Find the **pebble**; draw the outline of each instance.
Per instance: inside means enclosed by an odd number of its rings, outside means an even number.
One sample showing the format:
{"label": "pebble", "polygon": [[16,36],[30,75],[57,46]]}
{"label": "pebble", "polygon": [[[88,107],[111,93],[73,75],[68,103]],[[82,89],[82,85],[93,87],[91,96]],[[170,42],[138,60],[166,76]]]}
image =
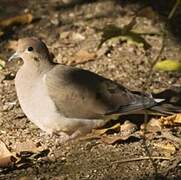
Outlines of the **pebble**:
{"label": "pebble", "polygon": [[72,35],[72,39],[76,41],[80,41],[85,40],[85,36],[83,36],[83,35],[79,33],[74,33],[73,31]]}
{"label": "pebble", "polygon": [[3,105],[3,109],[2,107],[3,111],[8,111],[13,109],[15,105],[14,103],[5,103],[7,104]]}
{"label": "pebble", "polygon": [[60,38],[63,39],[69,38],[68,37],[70,34],[70,32],[66,31],[68,32],[64,31],[66,32],[61,32],[60,34]]}

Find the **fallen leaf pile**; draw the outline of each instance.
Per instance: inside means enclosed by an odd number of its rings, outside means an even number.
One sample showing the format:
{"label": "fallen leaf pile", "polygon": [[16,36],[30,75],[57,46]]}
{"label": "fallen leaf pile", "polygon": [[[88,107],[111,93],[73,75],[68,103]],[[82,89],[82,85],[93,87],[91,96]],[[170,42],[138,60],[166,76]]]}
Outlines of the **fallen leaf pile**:
{"label": "fallen leaf pile", "polygon": [[29,141],[21,143],[17,143],[15,146],[15,152],[10,152],[6,146],[3,141],[0,140],[0,170],[11,168],[19,168],[31,163],[36,159],[40,157],[47,156],[49,152],[49,150],[42,146],[41,145],[40,143],[36,144],[35,144],[31,141]]}
{"label": "fallen leaf pile", "polygon": [[177,113],[179,114],[175,114],[165,117],[163,117],[163,116],[158,119],[154,118],[151,119],[148,123],[144,124],[141,125],[141,129],[143,130],[143,129],[147,131],[145,132],[151,132],[162,131],[162,129],[164,129],[166,127],[176,126],[180,126],[181,124],[181,113]]}
{"label": "fallen leaf pile", "polygon": [[159,120],[163,127],[164,126],[175,126],[179,125],[180,127],[181,123],[181,113],[177,113],[179,114],[175,114],[167,117],[161,117],[160,120]]}
{"label": "fallen leaf pile", "polygon": [[126,121],[121,125],[118,123],[110,127],[105,128],[101,129],[97,129],[93,131],[93,134],[96,135],[96,138],[99,137],[101,141],[107,144],[114,144],[118,142],[133,141],[140,139],[140,133],[135,131],[137,130],[137,126],[134,124],[128,121]]}
{"label": "fallen leaf pile", "polygon": [[120,135],[118,134],[110,136],[102,136],[101,141],[107,144],[113,144],[121,142],[123,143],[124,142],[130,142],[128,141],[132,142],[140,140],[141,137],[139,133],[133,133],[133,134],[125,136]]}

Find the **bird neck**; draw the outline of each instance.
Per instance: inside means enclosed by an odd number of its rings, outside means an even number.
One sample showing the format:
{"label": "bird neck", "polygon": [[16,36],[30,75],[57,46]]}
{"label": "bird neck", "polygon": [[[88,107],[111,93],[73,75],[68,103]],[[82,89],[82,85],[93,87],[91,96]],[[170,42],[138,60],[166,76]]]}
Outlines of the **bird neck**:
{"label": "bird neck", "polygon": [[27,72],[25,73],[29,73],[39,75],[43,74],[50,70],[53,66],[53,63],[49,62],[50,61],[38,62],[40,61],[35,62],[29,61],[25,61],[22,67],[23,70]]}

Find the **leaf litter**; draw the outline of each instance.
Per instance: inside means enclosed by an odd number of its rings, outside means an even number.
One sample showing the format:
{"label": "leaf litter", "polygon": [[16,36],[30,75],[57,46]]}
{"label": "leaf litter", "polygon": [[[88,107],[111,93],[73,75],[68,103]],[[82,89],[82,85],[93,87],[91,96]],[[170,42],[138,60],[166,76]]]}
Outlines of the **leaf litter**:
{"label": "leaf litter", "polygon": [[17,159],[14,154],[9,151],[7,147],[4,143],[4,142],[0,140],[0,168],[4,168],[13,166],[16,162],[17,160]]}
{"label": "leaf litter", "polygon": [[118,123],[112,126],[100,129],[96,129],[92,131],[94,137],[95,135],[95,139],[96,138],[100,137],[99,138],[103,143],[108,144],[112,144],[129,141],[134,141],[140,139],[140,135],[139,132],[136,132],[137,128],[137,126],[129,121],[125,121],[122,125]]}
{"label": "leaf litter", "polygon": [[33,163],[37,158],[43,157],[48,155],[49,151],[46,147],[43,146],[39,143],[35,144],[34,142],[30,140],[25,142],[20,142],[15,144],[15,148],[13,153],[10,151],[8,149],[4,142],[0,140],[0,171],[2,171],[6,169],[11,168],[15,169],[20,168]]}

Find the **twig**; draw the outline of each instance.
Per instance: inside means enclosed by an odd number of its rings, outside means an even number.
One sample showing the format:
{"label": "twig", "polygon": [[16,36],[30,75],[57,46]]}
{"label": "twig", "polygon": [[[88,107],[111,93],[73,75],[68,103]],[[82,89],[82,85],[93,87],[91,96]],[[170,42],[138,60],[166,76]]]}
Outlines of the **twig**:
{"label": "twig", "polygon": [[[147,92],[148,86],[150,83],[152,79],[153,69],[155,65],[159,60],[161,55],[162,55],[165,45],[165,38],[166,34],[164,30],[162,28],[163,36],[162,45],[158,54],[155,58],[153,62],[152,61],[151,66],[147,74],[146,75],[146,80],[143,86],[143,90],[142,88],[143,93],[143,95],[146,90]],[[150,159],[153,166],[154,167],[156,176],[157,176],[158,172],[157,165],[154,161],[154,158],[151,158],[151,154],[147,145],[146,140],[144,135],[143,137],[143,141],[145,148],[146,151],[148,156],[148,159]],[[145,111],[144,120],[146,125],[147,125],[148,119],[148,112],[146,110],[146,104],[144,109]],[[144,134],[145,134],[147,130],[146,126],[144,126],[144,132],[143,130]],[[144,94],[142,97],[143,101],[143,106],[144,104]],[[145,158],[147,159],[146,156]]]}
{"label": "twig", "polygon": [[112,164],[119,163],[123,163],[136,161],[147,160],[170,160],[170,158],[166,157],[160,157],[162,156],[155,157],[151,157],[147,156],[145,157],[141,157],[128,159],[117,161],[112,162]]}
{"label": "twig", "polygon": [[153,157],[145,156],[147,157],[142,157],[127,159],[121,160],[110,162],[110,164],[102,166],[101,166],[95,169],[102,169],[104,166],[104,168],[109,167],[111,166],[109,165],[116,164],[120,163],[118,164],[125,163],[136,161],[149,160],[153,161],[154,160],[166,160],[170,161],[171,159],[167,157],[163,157],[159,156],[157,157]]}
{"label": "twig", "polygon": [[176,0],[176,2],[173,7],[168,16],[169,21],[173,16],[176,10],[181,2],[180,0]]}

